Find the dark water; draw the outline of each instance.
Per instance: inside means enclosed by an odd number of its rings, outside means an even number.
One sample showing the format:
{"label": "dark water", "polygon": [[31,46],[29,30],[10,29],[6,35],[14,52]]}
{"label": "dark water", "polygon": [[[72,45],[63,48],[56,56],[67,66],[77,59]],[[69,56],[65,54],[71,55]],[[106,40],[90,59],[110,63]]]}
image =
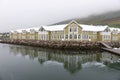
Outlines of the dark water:
{"label": "dark water", "polygon": [[77,51],[79,52],[71,51],[64,51],[45,49],[21,46],[10,45],[4,44],[0,44],[0,80],[120,80],[120,56],[114,55],[110,53],[106,52],[90,51]]}

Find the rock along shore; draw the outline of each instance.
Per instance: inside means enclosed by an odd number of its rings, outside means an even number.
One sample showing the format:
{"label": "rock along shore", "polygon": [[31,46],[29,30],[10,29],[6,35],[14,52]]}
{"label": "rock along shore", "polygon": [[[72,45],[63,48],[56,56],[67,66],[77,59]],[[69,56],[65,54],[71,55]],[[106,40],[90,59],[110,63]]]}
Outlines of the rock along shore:
{"label": "rock along shore", "polygon": [[[86,42],[82,41],[83,42],[77,41],[45,41],[31,40],[3,40],[5,41],[0,41],[0,43],[6,43],[10,44],[23,45],[28,46],[39,47],[46,48],[61,49],[76,50],[96,50],[101,49],[101,47],[100,42],[88,42],[90,41]],[[120,42],[106,42],[107,44],[113,47],[120,47]]]}

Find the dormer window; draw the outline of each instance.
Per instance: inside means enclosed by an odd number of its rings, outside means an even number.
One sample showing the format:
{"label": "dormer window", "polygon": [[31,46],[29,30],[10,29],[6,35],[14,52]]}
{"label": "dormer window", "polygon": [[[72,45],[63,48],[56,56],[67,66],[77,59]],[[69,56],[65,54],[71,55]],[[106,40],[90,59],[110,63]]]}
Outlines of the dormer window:
{"label": "dormer window", "polygon": [[32,29],[29,31],[33,34],[34,34],[34,30]]}
{"label": "dormer window", "polygon": [[110,32],[110,29],[108,28],[104,31],[106,32]]}
{"label": "dormer window", "polygon": [[42,31],[44,31],[43,27],[41,30]]}
{"label": "dormer window", "polygon": [[25,29],[24,31],[23,29],[23,33],[26,33]]}
{"label": "dormer window", "polygon": [[42,28],[38,31],[44,31],[44,28]]}
{"label": "dormer window", "polygon": [[17,31],[14,31],[14,33],[17,33]]}
{"label": "dormer window", "polygon": [[97,32],[93,32],[93,34],[97,34]]}

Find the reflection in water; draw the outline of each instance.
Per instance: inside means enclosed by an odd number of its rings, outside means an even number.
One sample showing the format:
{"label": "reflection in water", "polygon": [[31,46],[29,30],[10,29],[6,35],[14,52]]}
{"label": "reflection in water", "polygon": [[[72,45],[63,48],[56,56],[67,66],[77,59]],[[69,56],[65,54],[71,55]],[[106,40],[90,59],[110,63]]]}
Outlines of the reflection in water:
{"label": "reflection in water", "polygon": [[118,61],[120,58],[120,57],[116,55],[110,54],[106,52],[88,51],[90,52],[86,51],[80,51],[76,52],[72,51],[68,51],[52,50],[48,49],[36,48],[31,47],[19,46],[15,46],[11,45],[9,46],[10,48],[10,52],[15,55],[20,55],[26,57],[24,56],[29,56],[29,59],[35,60],[33,59],[37,58],[40,64],[47,63],[45,62],[51,61],[55,61],[59,63],[63,63],[65,69],[69,71],[71,73],[75,73],[83,68],[94,66],[103,67],[107,66],[115,69],[119,69],[120,71],[120,63]]}

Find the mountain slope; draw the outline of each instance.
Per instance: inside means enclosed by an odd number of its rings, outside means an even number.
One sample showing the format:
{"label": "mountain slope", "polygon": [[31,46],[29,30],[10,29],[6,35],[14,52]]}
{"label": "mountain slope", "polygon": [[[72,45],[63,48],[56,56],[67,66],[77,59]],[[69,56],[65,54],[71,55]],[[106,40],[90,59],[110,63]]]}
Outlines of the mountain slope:
{"label": "mountain slope", "polygon": [[97,24],[102,25],[107,25],[115,27],[120,27],[120,9],[119,11],[109,12],[103,14],[97,15],[92,15],[85,18],[79,18],[71,19],[63,21],[56,23],[54,24],[65,24],[71,21],[71,20],[75,20],[79,23],[84,24],[90,24],[99,25]]}

